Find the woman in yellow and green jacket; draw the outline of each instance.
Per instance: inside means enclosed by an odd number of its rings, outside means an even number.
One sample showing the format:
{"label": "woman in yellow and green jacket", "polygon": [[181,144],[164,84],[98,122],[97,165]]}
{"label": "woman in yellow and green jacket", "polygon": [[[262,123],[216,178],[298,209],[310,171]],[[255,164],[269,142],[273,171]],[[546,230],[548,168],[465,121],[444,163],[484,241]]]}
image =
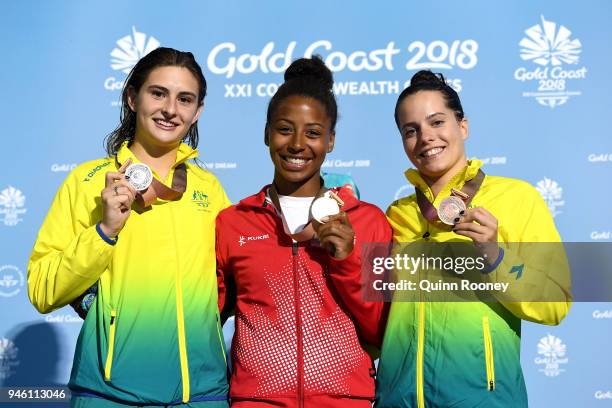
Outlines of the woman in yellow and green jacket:
{"label": "woman in yellow and green jacket", "polygon": [[[79,335],[69,384],[73,407],[168,406],[226,407],[228,391],[226,361],[218,314],[215,253],[215,219],[218,212],[229,205],[229,200],[215,176],[188,161],[197,157],[197,121],[202,111],[207,86],[201,70],[191,53],[159,47],[141,59],[129,74],[123,93],[121,124],[107,139],[108,157],[82,164],[69,175],[60,188],[39,233],[28,266],[28,290],[31,301],[40,312],[47,313],[72,302],[93,285],[97,285],[97,294]],[[149,165],[151,186],[140,192],[129,181],[130,164],[141,165]],[[134,172],[131,181],[143,181]]]}
{"label": "woman in yellow and green jacket", "polygon": [[[508,283],[508,292],[486,302],[476,300],[460,302],[426,301],[428,294],[421,293],[417,301],[394,301],[391,306],[385,331],[377,380],[376,407],[527,407],[527,394],[520,364],[521,319],[555,326],[564,318],[570,307],[570,278],[559,235],[545,203],[533,187],[520,180],[485,175],[480,169],[481,161],[466,159],[464,142],[468,136],[468,125],[457,93],[447,85],[442,75],[421,70],[412,77],[411,84],[398,98],[395,116],[407,156],[416,168],[407,171],[406,176],[418,193],[393,202],[386,213],[394,231],[394,242],[430,245],[453,242],[473,243],[475,249],[486,261],[486,268],[477,275],[484,282]],[[468,206],[456,214],[448,226],[440,221],[440,203],[452,195],[469,202]],[[558,256],[541,257],[538,251],[551,252]],[[540,247],[531,243],[547,243]]]}

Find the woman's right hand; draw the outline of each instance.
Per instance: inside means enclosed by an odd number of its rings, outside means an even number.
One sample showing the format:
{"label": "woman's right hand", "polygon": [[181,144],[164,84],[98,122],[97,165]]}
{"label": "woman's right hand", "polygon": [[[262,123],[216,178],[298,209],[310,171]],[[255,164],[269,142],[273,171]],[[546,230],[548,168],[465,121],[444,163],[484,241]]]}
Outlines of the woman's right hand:
{"label": "woman's right hand", "polygon": [[136,197],[137,192],[133,186],[125,179],[125,171],[131,162],[130,158],[119,168],[117,172],[107,172],[105,176],[105,187],[101,193],[103,209],[103,218],[100,224],[102,230],[109,238],[115,238],[124,226],[131,212],[131,207]]}
{"label": "woman's right hand", "polygon": [[355,239],[355,234],[346,212],[343,211],[338,214],[327,216],[324,224],[320,224],[316,230],[321,246],[328,251],[330,256],[337,260],[342,260],[349,256],[353,250]]}

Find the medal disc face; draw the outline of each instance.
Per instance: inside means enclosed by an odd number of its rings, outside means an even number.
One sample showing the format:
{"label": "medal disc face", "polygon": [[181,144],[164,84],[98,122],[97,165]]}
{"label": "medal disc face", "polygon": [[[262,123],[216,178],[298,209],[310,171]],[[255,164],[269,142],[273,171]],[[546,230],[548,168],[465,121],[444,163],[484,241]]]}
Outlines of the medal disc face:
{"label": "medal disc face", "polygon": [[338,204],[334,199],[325,196],[315,199],[311,207],[311,213],[314,219],[320,223],[325,223],[321,219],[327,216],[338,214],[340,212],[340,208]]}
{"label": "medal disc face", "polygon": [[147,189],[150,185],[153,177],[151,169],[147,165],[143,163],[136,163],[130,165],[126,170],[125,174],[128,179],[129,183],[138,191],[142,191]]}
{"label": "medal disc face", "polygon": [[454,225],[454,220],[460,216],[460,212],[466,210],[466,206],[464,202],[458,197],[454,196],[450,196],[442,200],[438,209],[438,218],[445,224],[450,225]]}

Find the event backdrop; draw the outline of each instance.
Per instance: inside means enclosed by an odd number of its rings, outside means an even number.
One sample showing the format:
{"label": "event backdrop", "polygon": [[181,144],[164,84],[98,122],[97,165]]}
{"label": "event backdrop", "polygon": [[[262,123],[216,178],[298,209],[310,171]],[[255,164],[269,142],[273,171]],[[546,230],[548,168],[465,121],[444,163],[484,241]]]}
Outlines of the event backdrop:
{"label": "event backdrop", "polygon": [[[30,305],[27,295],[27,261],[38,230],[59,184],[78,163],[103,156],[102,138],[118,124],[120,89],[128,71],[141,56],[160,45],[192,51],[205,71],[209,90],[200,124],[200,159],[218,176],[233,202],[256,191],[272,178],[272,168],[263,139],[266,104],[282,79],[282,71],[295,58],[319,53],[334,72],[340,112],[335,150],[325,163],[325,171],[352,175],[363,198],[385,209],[390,202],[413,191],[402,174],[408,166],[392,116],[397,95],[419,68],[442,72],[460,94],[470,125],[467,153],[484,161],[486,173],[521,178],[536,186],[546,200],[565,242],[612,242],[612,144],[608,122],[612,116],[610,69],[612,65],[612,3],[604,0],[507,2],[480,1],[394,2],[339,2],[314,0],[308,2],[186,1],[167,2],[135,1],[3,1],[0,17],[2,143],[5,154],[0,170],[0,386],[65,384],[68,379],[74,346],[82,321],[67,307],[42,316]],[[558,328],[523,323],[521,359],[532,407],[595,407],[612,405],[612,387],[610,341],[612,333],[612,306],[608,303],[576,303]]]}

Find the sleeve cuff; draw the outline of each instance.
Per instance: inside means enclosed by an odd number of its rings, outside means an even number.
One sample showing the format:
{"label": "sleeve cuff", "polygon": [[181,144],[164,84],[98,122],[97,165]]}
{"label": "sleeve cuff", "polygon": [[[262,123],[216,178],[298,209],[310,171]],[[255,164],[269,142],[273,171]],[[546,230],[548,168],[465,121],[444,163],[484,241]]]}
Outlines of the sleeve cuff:
{"label": "sleeve cuff", "polygon": [[330,264],[336,266],[340,266],[351,263],[360,263],[359,251],[356,247],[356,244],[348,255],[347,257],[341,260],[339,260],[328,254],[330,260]]}
{"label": "sleeve cuff", "polygon": [[99,221],[96,225],[96,230],[98,234],[104,241],[110,245],[114,246],[116,244],[118,240],[118,236],[114,239],[111,238],[106,235],[102,230],[100,226],[100,225]]}
{"label": "sleeve cuff", "polygon": [[497,268],[502,261],[504,257],[504,252],[503,248],[500,247],[498,256],[494,263],[483,269],[481,272],[485,274],[488,274]]}

